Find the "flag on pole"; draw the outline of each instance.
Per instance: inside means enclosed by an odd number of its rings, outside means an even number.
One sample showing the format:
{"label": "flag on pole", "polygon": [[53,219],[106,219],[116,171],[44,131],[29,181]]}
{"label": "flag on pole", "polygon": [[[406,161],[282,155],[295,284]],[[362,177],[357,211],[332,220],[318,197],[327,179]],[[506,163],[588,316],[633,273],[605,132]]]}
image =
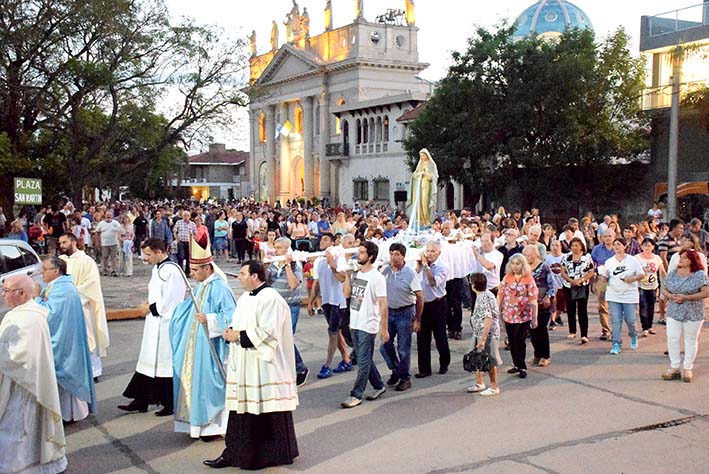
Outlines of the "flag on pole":
{"label": "flag on pole", "polygon": [[289,136],[293,128],[292,123],[288,120],[283,124],[279,123],[277,127],[276,128],[276,133],[275,138],[278,138],[280,134],[281,135],[285,137]]}

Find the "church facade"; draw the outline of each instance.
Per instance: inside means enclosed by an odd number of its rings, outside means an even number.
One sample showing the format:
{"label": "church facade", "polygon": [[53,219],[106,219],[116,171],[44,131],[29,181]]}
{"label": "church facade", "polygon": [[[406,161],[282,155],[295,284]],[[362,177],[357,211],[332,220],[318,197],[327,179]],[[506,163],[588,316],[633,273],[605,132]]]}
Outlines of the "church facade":
{"label": "church facade", "polygon": [[353,2],[353,23],[333,29],[331,1],[324,2],[325,31],[312,37],[309,31],[309,13],[295,3],[285,22],[285,43],[279,43],[280,26],[274,20],[268,52],[258,54],[255,32],[251,37],[251,79],[249,179],[256,199],[282,202],[293,198],[324,199],[330,204],[340,203],[351,205],[356,200],[395,205],[395,191],[406,191],[411,176],[402,142],[406,132],[405,123],[396,120],[427,99],[431,92],[431,85],[417,76],[427,65],[419,61],[413,1],[407,0],[402,10],[388,10],[369,22],[365,16],[363,0]]}

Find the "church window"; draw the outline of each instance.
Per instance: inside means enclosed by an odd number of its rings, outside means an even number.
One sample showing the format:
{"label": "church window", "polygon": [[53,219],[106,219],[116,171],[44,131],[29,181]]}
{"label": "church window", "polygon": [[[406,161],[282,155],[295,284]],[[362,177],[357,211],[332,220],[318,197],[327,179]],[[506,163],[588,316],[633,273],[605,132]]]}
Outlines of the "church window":
{"label": "church window", "polygon": [[387,115],[385,115],[383,121],[383,140],[385,143],[389,141],[389,119]]}
{"label": "church window", "polygon": [[360,119],[356,119],[356,144],[359,145],[362,143],[363,136],[362,131],[362,123]]}
{"label": "church window", "polygon": [[365,118],[362,123],[363,123],[362,139],[362,143],[368,143],[369,141],[369,131],[368,120]]}
{"label": "church window", "polygon": [[340,117],[335,117],[335,133],[336,135],[340,135],[341,133],[341,121]]}
{"label": "church window", "polygon": [[381,142],[382,140],[382,121],[381,117],[377,117],[376,124],[376,142]]}
{"label": "church window", "polygon": [[303,111],[302,106],[298,105],[295,107],[294,116],[294,124],[295,130],[298,134],[302,135],[303,131]]}
{"label": "church window", "polygon": [[266,118],[265,114],[261,113],[259,116],[258,120],[259,134],[259,142],[261,143],[265,143],[266,141]]}

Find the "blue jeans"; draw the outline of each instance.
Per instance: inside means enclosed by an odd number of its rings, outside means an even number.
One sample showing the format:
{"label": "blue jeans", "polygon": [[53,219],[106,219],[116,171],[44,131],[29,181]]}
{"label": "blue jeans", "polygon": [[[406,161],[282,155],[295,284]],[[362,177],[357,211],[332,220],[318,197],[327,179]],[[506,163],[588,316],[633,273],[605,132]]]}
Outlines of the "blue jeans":
{"label": "blue jeans", "polygon": [[[296,345],[294,343],[295,360],[296,370],[296,374],[304,373],[307,371],[307,367],[305,365]],[[295,335],[300,309],[300,305],[290,305],[289,308],[290,308],[292,325],[292,331]]]}
{"label": "blue jeans", "polygon": [[371,334],[361,330],[351,329],[353,342],[358,364],[358,371],[352,391],[350,393],[352,396],[362,400],[368,380],[375,390],[379,390],[385,386],[373,360],[375,341],[377,334]]}
{"label": "blue jeans", "polygon": [[[389,341],[380,347],[380,352],[388,367],[392,372],[402,380],[406,380],[410,379],[410,359],[413,325],[413,319],[415,315],[415,306],[411,306],[402,310],[398,309],[389,308],[388,317],[388,321]],[[394,341],[396,337],[397,344],[395,348]]]}
{"label": "blue jeans", "polygon": [[632,338],[637,336],[635,325],[635,317],[637,305],[632,303],[623,303],[608,301],[608,305],[611,319],[611,323],[612,339],[613,343],[622,344],[622,328],[623,320],[627,324],[629,336]]}

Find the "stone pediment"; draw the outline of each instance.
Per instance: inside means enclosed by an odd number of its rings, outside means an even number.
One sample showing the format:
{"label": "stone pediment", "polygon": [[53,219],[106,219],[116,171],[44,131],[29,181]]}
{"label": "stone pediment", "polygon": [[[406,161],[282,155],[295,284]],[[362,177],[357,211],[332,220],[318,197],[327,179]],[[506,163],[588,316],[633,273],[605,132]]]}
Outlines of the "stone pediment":
{"label": "stone pediment", "polygon": [[258,79],[256,83],[262,85],[286,80],[318,71],[324,64],[309,52],[298,49],[290,45],[284,45],[277,53]]}

